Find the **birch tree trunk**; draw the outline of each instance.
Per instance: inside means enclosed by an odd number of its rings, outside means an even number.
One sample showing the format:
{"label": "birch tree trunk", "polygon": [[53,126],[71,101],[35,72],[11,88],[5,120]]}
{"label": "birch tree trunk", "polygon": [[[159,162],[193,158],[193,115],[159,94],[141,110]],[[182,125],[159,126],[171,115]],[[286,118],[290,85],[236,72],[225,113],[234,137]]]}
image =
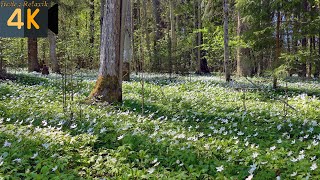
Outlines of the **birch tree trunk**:
{"label": "birch tree trunk", "polygon": [[[280,34],[281,18],[281,13],[278,9],[277,15],[277,19],[276,34],[276,50],[275,59],[273,63],[273,69],[274,69],[278,68],[279,64],[279,61],[281,53]],[[274,73],[273,78],[273,87],[275,90],[278,86],[278,78]]]}
{"label": "birch tree trunk", "polygon": [[225,79],[228,83],[231,79],[230,67],[230,63],[229,44],[229,40],[228,25],[229,9],[228,0],[224,0],[223,7],[224,13],[224,63],[225,75]]}
{"label": "birch tree trunk", "polygon": [[56,36],[52,31],[48,30],[49,45],[50,51],[50,59],[52,67],[51,67],[53,72],[56,73],[61,73],[58,60],[57,58],[56,49]]}
{"label": "birch tree trunk", "polygon": [[90,99],[103,101],[109,103],[122,102],[122,64],[121,60],[123,51],[122,50],[123,46],[121,42],[123,42],[121,36],[123,37],[121,30],[121,27],[123,23],[122,17],[122,13],[127,11],[122,6],[122,5],[126,6],[126,1],[124,0],[121,1],[117,0],[105,0],[105,4],[104,9],[102,27],[100,54],[100,65],[99,74],[94,88],[90,95]]}
{"label": "birch tree trunk", "polygon": [[130,63],[132,60],[132,56],[133,52],[132,47],[132,17],[131,4],[130,0],[128,0],[127,3],[127,8],[128,10],[126,12],[125,31],[124,40],[124,45],[123,70],[123,80],[125,81],[129,81],[130,79]]}
{"label": "birch tree trunk", "polygon": [[28,38],[28,71],[31,72],[41,72],[40,67],[38,60],[38,51],[37,38]]}

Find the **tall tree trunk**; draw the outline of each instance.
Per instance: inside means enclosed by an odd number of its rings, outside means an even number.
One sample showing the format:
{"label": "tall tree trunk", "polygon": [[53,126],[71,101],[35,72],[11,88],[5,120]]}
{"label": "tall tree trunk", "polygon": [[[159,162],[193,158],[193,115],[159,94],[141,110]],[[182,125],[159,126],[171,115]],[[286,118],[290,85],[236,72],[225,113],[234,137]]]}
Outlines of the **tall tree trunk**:
{"label": "tall tree trunk", "polygon": [[[307,68],[306,57],[303,57],[302,61],[299,62],[299,69],[298,73],[299,77],[301,77],[305,78],[307,73]],[[304,51],[305,50],[307,49],[307,39],[306,37],[301,40],[301,45]]]}
{"label": "tall tree trunk", "polygon": [[309,44],[310,50],[309,48],[310,54],[310,55],[307,61],[307,78],[311,79],[312,77],[312,66],[313,50],[313,37],[310,37],[309,40]]}
{"label": "tall tree trunk", "polygon": [[223,3],[224,19],[223,17],[224,23],[224,65],[225,75],[225,79],[228,83],[231,79],[230,67],[230,63],[229,44],[229,34],[228,30],[229,30],[228,26],[229,26],[228,22],[229,14],[229,7],[228,0],[224,0]]}
{"label": "tall tree trunk", "polygon": [[[279,65],[279,61],[281,53],[280,34],[281,18],[281,13],[278,9],[277,15],[277,19],[276,34],[276,48],[275,59],[273,63],[273,69],[275,70]],[[274,74],[273,77],[273,87],[275,90],[278,86],[278,78],[276,74]]]}
{"label": "tall tree trunk", "polygon": [[148,2],[147,0],[143,0],[143,4],[141,5],[143,5],[142,9],[143,13],[143,27],[146,38],[145,41],[146,39],[146,44],[148,56],[149,61],[151,61],[152,57],[152,53],[150,45],[150,37],[148,29],[148,23],[147,8]]}
{"label": "tall tree trunk", "polygon": [[132,60],[132,52],[133,54],[132,45],[132,17],[131,4],[130,0],[128,0],[127,3],[127,7],[128,11],[126,11],[125,31],[124,40],[124,49],[123,68],[123,80],[125,81],[129,81],[130,79],[130,63]]}
{"label": "tall tree trunk", "polygon": [[[315,78],[319,78],[320,72],[320,34],[319,32],[318,39],[318,58],[316,60],[315,65],[315,69],[314,76]],[[316,50],[315,47],[315,40],[314,43],[314,50]]]}
{"label": "tall tree trunk", "polygon": [[93,64],[94,56],[94,50],[95,34],[95,11],[94,0],[90,0],[89,2],[90,12],[90,30],[89,35],[90,33],[90,39],[89,41],[90,45],[89,56],[89,60],[91,65]]}
{"label": "tall tree trunk", "polygon": [[52,67],[51,67],[53,72],[56,73],[61,73],[59,63],[57,58],[56,47],[56,36],[52,31],[48,30],[48,34],[50,50],[50,58]]}
{"label": "tall tree trunk", "polygon": [[100,51],[100,66],[99,73],[96,84],[93,90],[90,95],[90,99],[99,100],[104,101],[109,103],[120,102],[122,101],[122,65],[121,60],[122,56],[121,54],[123,53],[121,49],[122,48],[121,41],[122,32],[121,27],[123,23],[121,19],[122,19],[122,13],[127,11],[121,6],[126,4],[126,0],[105,0],[105,7],[103,17]]}
{"label": "tall tree trunk", "polygon": [[202,23],[201,19],[202,15],[201,10],[201,0],[197,0],[196,2],[195,0],[195,28],[199,31],[196,36],[196,47],[197,45],[196,51],[196,55],[197,69],[196,73],[199,74],[209,74],[210,72],[208,66],[207,60],[205,57],[206,51],[201,49],[201,47],[203,43],[203,36],[202,32],[200,32],[202,28]]}
{"label": "tall tree trunk", "polygon": [[171,49],[172,57],[172,61],[175,61],[173,62],[172,62],[175,67],[174,66],[175,71],[177,71],[176,62],[177,62],[176,59],[177,58],[176,55],[177,42],[176,27],[176,17],[174,13],[175,7],[176,9],[176,4],[174,0],[170,0],[170,15],[171,31]]}
{"label": "tall tree trunk", "polygon": [[[104,17],[104,11],[106,7],[105,8],[106,2],[106,0],[100,0],[100,7],[101,5],[100,12],[100,37],[102,33],[102,29]],[[101,40],[100,38],[100,44],[101,42],[102,38]]]}
{"label": "tall tree trunk", "polygon": [[[133,32],[141,28],[140,21],[140,1],[133,1],[132,10],[132,26]],[[132,47],[133,51],[134,67],[137,76],[140,69],[139,64],[141,57],[140,59],[139,52],[139,47],[138,45],[140,42],[141,37],[139,36],[134,36],[134,34],[132,34],[133,36],[133,41],[132,41],[134,45]],[[151,59],[151,56],[150,57]]]}
{"label": "tall tree trunk", "polygon": [[160,0],[152,0],[153,4],[153,12],[155,20],[156,25],[155,28],[154,45],[154,61],[152,64],[152,69],[154,70],[160,70],[158,69],[159,67],[161,72],[161,60],[159,52],[160,52],[160,47],[158,41],[162,39],[163,37],[162,29],[164,28],[164,24],[161,18],[161,14],[162,12],[161,7]]}
{"label": "tall tree trunk", "polygon": [[[197,74],[201,74],[201,46],[201,34],[200,32],[197,32],[196,37],[196,58],[197,70]],[[201,27],[200,21],[201,17],[201,0],[195,0],[195,28],[199,31],[200,31]]]}
{"label": "tall tree trunk", "polygon": [[40,67],[38,60],[38,51],[37,38],[28,38],[28,71],[31,72],[41,72]]}
{"label": "tall tree trunk", "polygon": [[47,63],[47,62],[46,58],[47,60],[46,55],[46,41],[43,41],[42,44],[42,58],[41,59],[42,63],[40,63],[40,67],[41,69],[43,65]]}
{"label": "tall tree trunk", "polygon": [[[251,62],[249,57],[250,49],[248,48],[243,47],[239,46],[238,48],[237,46],[237,75],[246,77],[247,76],[251,76],[252,74],[252,62]],[[238,12],[237,29],[237,35],[241,40],[241,36],[243,32],[247,30],[247,29],[246,25],[241,22],[241,19],[240,12]]]}
{"label": "tall tree trunk", "polygon": [[1,75],[4,74],[3,63],[3,47],[1,46],[3,46],[2,42],[3,44],[1,37],[0,39],[0,77],[1,79]]}
{"label": "tall tree trunk", "polygon": [[[170,74],[170,78],[171,77],[173,69],[172,56],[172,37],[170,32],[171,28],[171,26],[167,26],[167,45],[168,57],[167,55],[168,63],[168,71],[166,71]],[[167,16],[168,21],[171,23],[170,17],[171,15],[169,10],[169,12]]]}
{"label": "tall tree trunk", "polygon": [[[301,77],[305,78],[307,74],[307,60],[306,58],[308,57],[304,57],[302,60],[302,62],[300,62],[299,73],[298,72],[299,77]],[[301,41],[301,45],[303,50],[306,51],[307,49],[307,39],[306,34],[305,32],[305,36]],[[303,12],[306,13],[307,13],[308,9],[308,2],[309,1],[305,0],[302,2],[303,6]],[[307,20],[305,16],[303,14],[303,16],[302,20],[305,21]]]}

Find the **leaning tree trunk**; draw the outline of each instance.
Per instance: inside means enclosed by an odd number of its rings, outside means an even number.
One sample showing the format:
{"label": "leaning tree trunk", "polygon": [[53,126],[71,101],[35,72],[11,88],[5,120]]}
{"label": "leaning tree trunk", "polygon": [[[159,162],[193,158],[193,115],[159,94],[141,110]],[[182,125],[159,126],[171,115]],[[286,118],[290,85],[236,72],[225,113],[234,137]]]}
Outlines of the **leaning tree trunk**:
{"label": "leaning tree trunk", "polygon": [[[241,47],[240,48],[240,44],[238,48],[237,46],[237,75],[240,77],[245,76],[243,77],[251,76],[252,68],[252,63],[250,60],[249,56],[250,50],[249,48]],[[240,12],[238,12],[237,36],[240,38],[244,31],[248,30],[247,29],[246,25],[241,22],[241,19]]]}
{"label": "leaning tree trunk", "polygon": [[28,38],[28,71],[31,72],[41,72],[40,67],[38,60],[38,51],[37,38]]}
{"label": "leaning tree trunk", "polygon": [[128,0],[127,5],[127,7],[128,11],[126,11],[126,15],[125,28],[124,42],[123,67],[123,80],[125,81],[129,81],[130,79],[130,63],[132,60],[132,56],[133,52],[132,47],[132,21],[131,6],[131,2]]}
{"label": "leaning tree trunk", "polygon": [[229,10],[228,0],[224,0],[223,6],[224,16],[224,63],[225,75],[225,79],[228,83],[231,79],[230,66],[229,57],[230,59],[229,48],[229,39],[228,26],[228,22]]}
{"label": "leaning tree trunk", "polygon": [[122,64],[121,60],[122,56],[122,50],[123,46],[121,42],[123,38],[123,31],[121,27],[123,23],[124,19],[122,13],[126,12],[125,8],[126,4],[126,0],[118,1],[120,0],[105,0],[105,7],[103,17],[102,29],[100,51],[100,65],[99,74],[94,88],[90,95],[90,99],[103,101],[108,103],[121,102],[122,100]]}
{"label": "leaning tree trunk", "polygon": [[51,66],[53,72],[56,73],[61,73],[58,60],[57,58],[56,47],[57,49],[56,42],[56,36],[52,31],[48,30],[48,35],[50,47],[50,56],[51,64],[52,68]]}

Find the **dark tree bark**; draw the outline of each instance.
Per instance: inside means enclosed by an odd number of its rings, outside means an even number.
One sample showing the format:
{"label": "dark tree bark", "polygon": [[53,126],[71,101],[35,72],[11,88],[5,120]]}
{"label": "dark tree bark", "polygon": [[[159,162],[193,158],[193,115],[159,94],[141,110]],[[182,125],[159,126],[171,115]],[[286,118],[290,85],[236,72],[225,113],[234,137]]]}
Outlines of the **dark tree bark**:
{"label": "dark tree bark", "polygon": [[90,45],[89,58],[90,64],[93,64],[94,57],[93,55],[94,49],[95,35],[94,31],[95,33],[95,27],[94,23],[95,21],[94,19],[95,15],[95,11],[94,0],[90,0],[89,4],[90,10],[90,33],[89,31],[90,37],[89,41]]}
{"label": "dark tree bark", "polygon": [[[305,58],[304,58],[302,62],[299,63],[299,69],[298,73],[299,77],[301,77],[305,78],[307,74],[307,62]],[[303,50],[307,50],[307,37],[304,37],[301,41],[301,43]],[[302,2],[303,6],[303,12],[305,12],[305,14],[308,10],[308,2],[309,1],[305,0]],[[305,17],[301,18],[305,21],[306,21],[306,18]]]}
{"label": "dark tree bark", "polygon": [[49,44],[50,52],[50,56],[52,72],[57,73],[61,73],[59,63],[57,58],[56,47],[56,35],[52,32],[49,30],[48,31]]}
{"label": "dark tree bark", "polygon": [[[152,69],[155,70],[159,70],[161,71],[161,63],[160,50],[160,46],[158,42],[162,39],[164,34],[163,34],[162,30],[164,27],[164,23],[161,17],[162,12],[160,0],[152,0],[153,4],[153,12],[155,20],[156,25],[155,28],[156,28],[155,30],[154,43],[153,41],[154,47],[154,57],[152,65]],[[159,67],[160,69],[158,69]]]}
{"label": "dark tree bark", "polygon": [[28,38],[28,71],[31,72],[41,72],[40,66],[38,60],[38,51],[37,38]]}
{"label": "dark tree bark", "polygon": [[229,32],[228,34],[229,28],[228,29],[229,23],[228,24],[229,13],[229,7],[228,0],[224,0],[223,2],[224,20],[224,65],[225,75],[225,79],[228,83],[231,79],[230,59],[229,46]]}
{"label": "dark tree bark", "polygon": [[[3,64],[3,49],[0,45],[0,78],[3,73],[4,75]],[[1,39],[0,42],[1,44]]]}
{"label": "dark tree bark", "polygon": [[[201,47],[203,43],[203,36],[202,32],[199,32],[198,32],[196,36],[196,57],[197,69],[196,74],[209,74],[210,72],[209,68],[208,67],[207,59],[205,58],[206,52],[207,51],[202,50]],[[195,28],[199,31],[202,29],[201,12],[201,0],[196,0],[195,3]]]}
{"label": "dark tree bark", "polygon": [[149,60],[153,59],[152,58],[152,52],[150,44],[150,37],[148,29],[148,24],[147,7],[148,2],[147,0],[143,0],[142,8],[143,18],[143,23],[142,21],[144,31],[146,38],[146,42],[147,52]]}
{"label": "dark tree bark", "polygon": [[[318,58],[316,60],[315,65],[315,69],[314,76],[315,78],[319,78],[320,72],[320,34],[319,32],[318,43],[318,47],[319,45],[318,50]],[[314,45],[314,50],[316,50],[315,40],[313,41]]]}
{"label": "dark tree bark", "polygon": [[[249,48],[242,47],[238,47],[237,50],[237,75],[241,77],[242,76],[246,77],[252,75],[252,71],[253,65],[251,61],[249,56],[250,50]],[[241,22],[241,19],[240,12],[238,12],[237,36],[239,37],[247,30],[247,26]],[[259,68],[261,68],[260,64],[259,62]],[[261,69],[259,70],[261,73]]]}
{"label": "dark tree bark", "polygon": [[123,51],[122,52],[123,45],[121,45],[123,42],[123,30],[120,29],[123,23],[122,13],[127,10],[121,6],[126,4],[126,0],[118,1],[120,0],[105,0],[105,7],[103,17],[103,21],[101,38],[100,57],[100,66],[99,73],[96,84],[93,90],[90,95],[90,99],[103,101],[111,103],[120,102],[122,101],[122,64],[121,60]]}

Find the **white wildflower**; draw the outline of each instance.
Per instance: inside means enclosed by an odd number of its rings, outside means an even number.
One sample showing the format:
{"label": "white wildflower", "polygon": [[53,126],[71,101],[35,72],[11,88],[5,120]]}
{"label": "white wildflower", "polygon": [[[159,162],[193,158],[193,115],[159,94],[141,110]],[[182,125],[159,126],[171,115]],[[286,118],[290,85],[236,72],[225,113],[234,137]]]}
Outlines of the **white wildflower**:
{"label": "white wildflower", "polygon": [[70,129],[73,129],[77,127],[77,124],[72,124],[70,127]]}
{"label": "white wildflower", "polygon": [[254,158],[254,159],[258,157],[259,153],[255,152],[252,154],[252,158]]}
{"label": "white wildflower", "polygon": [[281,144],[282,142],[281,138],[280,140],[279,138],[277,141],[278,144]]}
{"label": "white wildflower", "polygon": [[158,162],[158,159],[156,158],[150,163],[154,164]]}
{"label": "white wildflower", "polygon": [[14,162],[21,163],[22,160],[19,158],[17,158],[12,161]]}
{"label": "white wildflower", "polygon": [[255,164],[251,165],[250,166],[250,170],[248,171],[250,174],[254,174],[252,173],[257,169],[257,165]]}
{"label": "white wildflower", "polygon": [[253,176],[253,174],[252,174],[245,179],[246,180],[252,180]]}
{"label": "white wildflower", "polygon": [[315,163],[313,163],[311,167],[309,168],[313,171],[318,168],[317,164]]}
{"label": "white wildflower", "polygon": [[13,144],[7,141],[6,140],[3,146],[4,147],[11,147],[11,144]]}
{"label": "white wildflower", "polygon": [[46,149],[48,149],[50,147],[50,143],[45,143],[41,145]]}
{"label": "white wildflower", "polygon": [[150,174],[152,174],[155,170],[155,168],[150,168],[146,171]]}
{"label": "white wildflower", "polygon": [[58,166],[54,166],[56,167],[52,168],[52,172],[55,172],[58,168]]}
{"label": "white wildflower", "polygon": [[33,155],[31,158],[31,159],[35,159],[38,155],[38,152],[37,152],[34,154]]}
{"label": "white wildflower", "polygon": [[124,135],[120,135],[122,136],[117,137],[117,140],[120,140],[124,138]]}
{"label": "white wildflower", "polygon": [[294,177],[297,175],[297,172],[294,172],[289,176]]}
{"label": "white wildflower", "polygon": [[222,166],[216,167],[216,169],[218,172],[222,172],[224,169],[223,165],[220,165]]}
{"label": "white wildflower", "polygon": [[273,146],[269,148],[271,149],[269,150],[274,151],[276,148],[276,146]]}

